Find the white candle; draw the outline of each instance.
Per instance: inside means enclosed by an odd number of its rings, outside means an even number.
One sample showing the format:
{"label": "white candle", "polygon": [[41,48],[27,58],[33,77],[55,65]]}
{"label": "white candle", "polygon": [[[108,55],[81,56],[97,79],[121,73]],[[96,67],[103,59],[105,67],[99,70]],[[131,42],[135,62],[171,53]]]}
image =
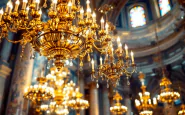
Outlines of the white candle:
{"label": "white candle", "polygon": [[56,11],[57,0],[53,0],[53,11]]}
{"label": "white candle", "polygon": [[39,8],[40,0],[36,0],[36,10],[40,9]]}
{"label": "white candle", "polygon": [[8,13],[9,8],[11,4],[11,0],[10,2],[9,0],[6,6],[5,12]]}
{"label": "white candle", "polygon": [[92,66],[92,70],[94,70],[94,62],[93,58],[91,62]]}
{"label": "white candle", "polygon": [[101,21],[101,29],[104,30],[104,22],[105,22],[102,16]]}
{"label": "white candle", "polygon": [[27,13],[29,13],[29,7],[26,8]]}
{"label": "white candle", "polygon": [[83,6],[80,10],[80,19],[83,19],[84,15],[84,13]]}
{"label": "white candle", "polygon": [[87,18],[90,18],[91,10],[89,7],[87,10]]}
{"label": "white candle", "polygon": [[68,7],[68,13],[71,13],[72,2],[70,1],[69,0]]}
{"label": "white candle", "polygon": [[100,57],[100,65],[102,65],[102,57]]}
{"label": "white candle", "polygon": [[117,40],[117,46],[119,46],[120,42],[120,37],[118,37]]}
{"label": "white candle", "polygon": [[8,15],[9,14],[12,12],[13,7],[12,2],[9,7]]}
{"label": "white candle", "polygon": [[134,54],[131,50],[131,56],[132,64],[134,64]]}
{"label": "white candle", "polygon": [[120,49],[120,53],[122,53],[122,44],[120,43],[118,47]]}
{"label": "white candle", "polygon": [[106,30],[107,35],[109,32],[109,26],[107,22],[105,26]]}
{"label": "white candle", "polygon": [[40,16],[40,20],[42,17],[42,10],[40,8],[39,12]]}
{"label": "white candle", "polygon": [[4,12],[3,11],[3,7],[0,11],[0,20],[1,22],[2,18]]}
{"label": "white candle", "polygon": [[15,3],[14,13],[15,12],[17,12],[20,2],[21,1],[17,0]]}
{"label": "white candle", "polygon": [[96,16],[95,12],[94,11],[92,15],[93,21],[93,23],[96,23]]}
{"label": "white candle", "polygon": [[22,10],[25,10],[26,9],[26,5],[28,1],[27,0],[23,0]]}
{"label": "white candle", "polygon": [[90,1],[88,0],[86,1],[87,7],[87,9],[90,8]]}
{"label": "white candle", "polygon": [[128,57],[128,47],[125,43],[125,47],[126,57]]}

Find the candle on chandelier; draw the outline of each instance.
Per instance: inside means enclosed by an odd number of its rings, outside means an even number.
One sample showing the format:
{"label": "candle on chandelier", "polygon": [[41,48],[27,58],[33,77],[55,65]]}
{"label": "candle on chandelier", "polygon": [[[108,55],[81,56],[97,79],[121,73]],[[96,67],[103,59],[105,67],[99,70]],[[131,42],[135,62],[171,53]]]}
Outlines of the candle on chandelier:
{"label": "candle on chandelier", "polygon": [[36,10],[40,9],[39,8],[40,0],[36,0]]}
{"label": "candle on chandelier", "polygon": [[26,8],[27,3],[28,1],[27,0],[23,0],[22,10],[25,10]]}
{"label": "candle on chandelier", "polygon": [[6,6],[5,13],[8,13],[9,8],[11,5],[12,4],[11,1],[8,1],[7,5]]}
{"label": "candle on chandelier", "polygon": [[53,0],[53,11],[56,11],[57,0]]}
{"label": "candle on chandelier", "polygon": [[101,21],[101,29],[104,30],[104,22],[105,22],[102,16]]}
{"label": "candle on chandelier", "polygon": [[100,65],[102,65],[102,57],[100,57]]}
{"label": "candle on chandelier", "polygon": [[21,1],[17,0],[15,3],[14,13],[15,12],[17,12],[20,2]]}
{"label": "candle on chandelier", "polygon": [[40,8],[39,12],[40,16],[40,20],[42,17],[42,10]]}
{"label": "candle on chandelier", "polygon": [[27,14],[29,11],[29,7],[26,8]]}
{"label": "candle on chandelier", "polygon": [[118,47],[120,49],[120,53],[122,53],[122,44],[120,43]]}
{"label": "candle on chandelier", "polygon": [[93,23],[96,23],[96,16],[95,12],[94,11],[92,15],[93,21]]}
{"label": "candle on chandelier", "polygon": [[68,13],[71,13],[72,3],[73,2],[69,1],[68,6]]}
{"label": "candle on chandelier", "polygon": [[125,43],[125,47],[126,57],[128,57],[128,47]]}
{"label": "candle on chandelier", "polygon": [[80,19],[83,19],[84,15],[84,11],[83,6],[80,10]]}
{"label": "candle on chandelier", "polygon": [[87,18],[90,18],[91,10],[91,8],[88,8],[87,11]]}
{"label": "candle on chandelier", "polygon": [[132,64],[134,64],[134,54],[131,50],[131,56]]}
{"label": "candle on chandelier", "polygon": [[90,1],[88,0],[86,1],[87,7],[87,9],[90,8]]}
{"label": "candle on chandelier", "polygon": [[105,26],[106,31],[107,35],[109,32],[109,26],[107,22]]}
{"label": "candle on chandelier", "polygon": [[91,62],[92,66],[92,70],[94,70],[94,62],[93,58]]}
{"label": "candle on chandelier", "polygon": [[1,22],[2,18],[4,12],[3,11],[3,7],[0,11],[0,20]]}
{"label": "candle on chandelier", "polygon": [[9,7],[8,15],[9,14],[11,13],[13,8],[13,4],[11,3]]}
{"label": "candle on chandelier", "polygon": [[118,35],[117,42],[117,46],[119,46],[120,42],[120,37]]}

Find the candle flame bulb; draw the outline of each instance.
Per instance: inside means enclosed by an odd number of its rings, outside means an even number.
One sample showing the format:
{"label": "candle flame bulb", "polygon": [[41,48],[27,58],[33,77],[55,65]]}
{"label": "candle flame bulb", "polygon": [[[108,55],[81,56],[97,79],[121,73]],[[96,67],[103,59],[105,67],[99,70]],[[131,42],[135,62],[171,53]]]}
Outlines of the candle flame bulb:
{"label": "candle flame bulb", "polygon": [[131,50],[131,56],[132,64],[134,64],[134,54]]}
{"label": "candle flame bulb", "polygon": [[104,27],[104,22],[105,22],[102,16],[101,21],[101,28],[103,31]]}
{"label": "candle flame bulb", "polygon": [[4,12],[3,11],[3,7],[0,11],[0,22],[2,20],[2,16]]}
{"label": "candle flame bulb", "polygon": [[93,58],[91,62],[92,66],[92,70],[94,70],[94,62]]}
{"label": "candle flame bulb", "polygon": [[125,45],[126,57],[128,57],[128,47],[125,43]]}

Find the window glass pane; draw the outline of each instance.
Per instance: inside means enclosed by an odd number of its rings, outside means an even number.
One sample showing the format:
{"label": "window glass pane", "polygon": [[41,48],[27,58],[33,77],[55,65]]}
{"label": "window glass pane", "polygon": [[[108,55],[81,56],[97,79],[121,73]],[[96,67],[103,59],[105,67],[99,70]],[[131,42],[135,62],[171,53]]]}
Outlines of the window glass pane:
{"label": "window glass pane", "polygon": [[144,8],[140,6],[136,6],[134,7],[130,10],[130,12],[131,26],[135,28],[136,27],[142,26],[146,24],[146,18]]}
{"label": "window glass pane", "polygon": [[170,5],[169,0],[159,0],[159,5],[161,17],[162,16],[166,15],[165,14],[171,10],[171,6]]}

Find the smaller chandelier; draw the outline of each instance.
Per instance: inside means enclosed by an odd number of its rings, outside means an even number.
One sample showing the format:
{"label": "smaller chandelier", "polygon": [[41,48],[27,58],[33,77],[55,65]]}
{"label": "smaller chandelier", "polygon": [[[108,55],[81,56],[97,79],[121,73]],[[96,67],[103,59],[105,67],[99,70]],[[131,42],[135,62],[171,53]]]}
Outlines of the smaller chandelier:
{"label": "smaller chandelier", "polygon": [[[113,44],[111,41],[108,45],[107,49],[101,54],[105,54],[104,63],[102,57],[100,57],[100,65],[95,70],[94,60],[91,61],[92,67],[92,74],[91,76],[92,80],[96,79],[97,84],[99,79],[100,78],[107,81],[107,85],[108,83],[112,83],[115,87],[118,82],[119,82],[120,76],[125,74],[128,78],[129,77],[136,71],[136,65],[134,61],[134,54],[131,50],[130,56],[129,54],[128,47],[129,46],[125,45],[125,49],[122,48],[122,44],[119,37],[117,39],[117,45],[118,47],[115,51],[113,45]],[[96,72],[97,70],[97,74]]]}
{"label": "smaller chandelier", "polygon": [[158,100],[159,100],[164,103],[169,103],[169,104],[174,102],[176,100],[180,98],[180,94],[178,92],[172,91],[174,90],[170,87],[172,83],[171,82],[165,75],[164,73],[164,69],[163,71],[163,77],[160,83],[161,91],[159,95],[158,96]]}
{"label": "smaller chandelier", "polygon": [[178,113],[178,115],[185,115],[185,105],[183,105],[185,104],[181,105],[181,109]]}
{"label": "smaller chandelier", "polygon": [[46,78],[44,77],[38,77],[37,79],[38,85],[31,86],[25,89],[24,98],[33,101],[31,102],[35,102],[37,104],[41,104],[41,102],[50,100],[51,99],[54,97],[54,89],[50,87],[49,88],[46,84]]}
{"label": "smaller chandelier", "polygon": [[127,112],[127,107],[121,104],[120,102],[122,99],[121,95],[117,92],[116,92],[115,96],[114,94],[113,100],[117,101],[116,102],[114,106],[112,107],[110,107],[110,111],[114,114],[118,114],[119,115],[124,113]]}
{"label": "smaller chandelier", "polygon": [[69,107],[77,111],[78,114],[79,112],[79,110],[87,109],[89,106],[89,102],[86,100],[82,99],[83,95],[83,94],[79,92],[79,88],[76,88],[76,91],[74,99],[72,99],[67,102]]}
{"label": "smaller chandelier", "polygon": [[152,115],[153,113],[153,111],[152,111],[157,105],[157,99],[155,98],[153,98],[153,104],[150,98],[150,93],[146,91],[146,86],[144,84],[144,77],[145,77],[143,73],[140,73],[139,77],[142,82],[142,87],[141,85],[142,92],[139,93],[140,100],[136,99],[135,102],[136,107],[140,113],[138,114],[143,115]]}

